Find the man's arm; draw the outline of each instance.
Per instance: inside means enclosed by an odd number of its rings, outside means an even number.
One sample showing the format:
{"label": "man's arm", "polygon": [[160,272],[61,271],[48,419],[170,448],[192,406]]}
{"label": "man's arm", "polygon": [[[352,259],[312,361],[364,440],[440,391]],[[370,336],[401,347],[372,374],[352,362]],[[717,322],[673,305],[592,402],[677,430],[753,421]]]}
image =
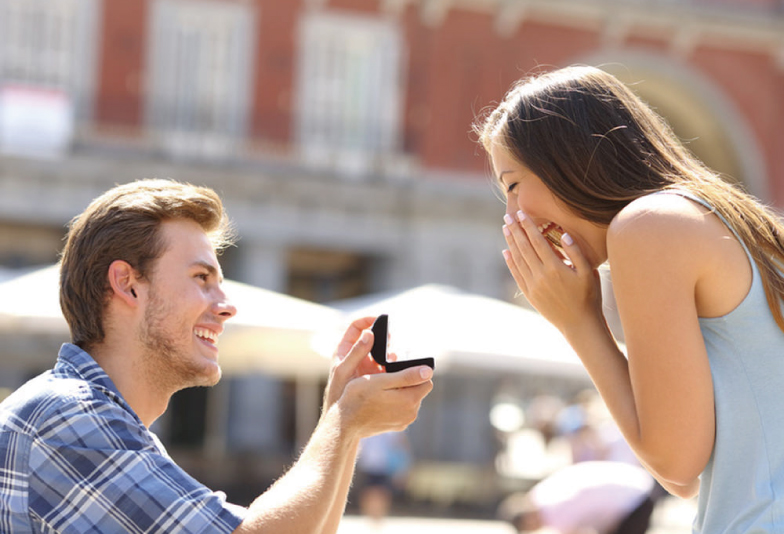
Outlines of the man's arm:
{"label": "man's arm", "polygon": [[341,489],[334,502],[322,532],[326,534],[333,534],[337,532],[341,520],[344,514],[349,491],[352,483],[359,449],[359,443],[353,447],[348,459],[341,475],[340,487]]}
{"label": "man's arm", "polygon": [[[362,329],[372,325],[376,317],[368,317],[354,322],[347,331],[335,354],[329,384],[325,391],[324,405],[325,409],[332,405],[335,401],[335,391],[343,391],[348,380],[366,374],[373,374],[385,371],[372,358],[364,357],[357,368],[352,371],[351,366],[352,362],[341,364],[345,358],[344,354],[350,351],[357,335],[363,335]],[[359,451],[359,442],[352,449],[341,476],[341,492],[336,498],[323,532],[328,533],[336,532],[344,513],[348,495],[354,475],[356,463]],[[397,361],[397,356],[394,352],[387,355],[391,361]],[[368,340],[368,347],[372,347],[375,341],[374,338]],[[372,335],[372,331],[368,332]]]}
{"label": "man's arm", "polygon": [[[335,358],[325,396],[324,412],[310,440],[295,465],[268,490],[253,502],[243,523],[235,530],[235,534],[274,532],[278,534],[331,534],[335,532],[342,516],[353,473],[359,442],[362,438],[384,432],[402,430],[415,420],[421,401],[432,388],[432,371],[426,367],[419,367],[392,374],[381,373],[368,354],[373,341],[371,332],[361,332],[373,322],[363,319],[355,322],[346,334]],[[343,356],[347,346],[352,348]]]}

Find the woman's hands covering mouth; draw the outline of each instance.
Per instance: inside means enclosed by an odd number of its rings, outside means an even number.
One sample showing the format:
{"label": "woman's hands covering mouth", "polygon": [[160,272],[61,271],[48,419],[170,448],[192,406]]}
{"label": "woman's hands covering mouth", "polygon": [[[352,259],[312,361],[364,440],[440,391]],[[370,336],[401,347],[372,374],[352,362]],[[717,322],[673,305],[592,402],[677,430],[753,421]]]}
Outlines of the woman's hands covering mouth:
{"label": "woman's hands covering mouth", "polygon": [[563,332],[576,323],[588,313],[601,313],[601,291],[598,272],[593,269],[572,238],[554,223],[547,223],[540,228],[521,212],[517,212],[517,221],[509,214],[505,215],[504,235],[509,249],[503,251],[505,261],[520,290],[537,311]]}

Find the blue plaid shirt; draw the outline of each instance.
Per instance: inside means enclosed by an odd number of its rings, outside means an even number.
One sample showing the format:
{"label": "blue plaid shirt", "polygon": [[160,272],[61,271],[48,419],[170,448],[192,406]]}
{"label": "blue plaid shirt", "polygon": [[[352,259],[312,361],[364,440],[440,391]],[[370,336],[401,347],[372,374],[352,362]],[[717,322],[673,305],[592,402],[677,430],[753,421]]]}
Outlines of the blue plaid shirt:
{"label": "blue plaid shirt", "polygon": [[188,475],[173,462],[156,436],[147,429],[122,397],[110,379],[89,355],[74,345],[66,344],[61,349],[55,368],[28,382],[0,404],[0,532],[4,534],[39,533],[231,533],[241,522],[245,509],[225,502],[225,494],[211,491]]}

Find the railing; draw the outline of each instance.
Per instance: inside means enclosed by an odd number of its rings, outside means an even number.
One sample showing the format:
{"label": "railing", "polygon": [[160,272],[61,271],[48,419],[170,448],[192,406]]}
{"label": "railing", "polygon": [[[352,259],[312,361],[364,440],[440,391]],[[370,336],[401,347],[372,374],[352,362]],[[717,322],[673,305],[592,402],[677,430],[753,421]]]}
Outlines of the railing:
{"label": "railing", "polygon": [[[722,12],[730,14],[736,13],[749,16],[774,15],[784,16],[784,0],[612,0],[617,4],[628,4],[646,8],[667,7]],[[581,0],[586,4],[597,3],[597,0]]]}

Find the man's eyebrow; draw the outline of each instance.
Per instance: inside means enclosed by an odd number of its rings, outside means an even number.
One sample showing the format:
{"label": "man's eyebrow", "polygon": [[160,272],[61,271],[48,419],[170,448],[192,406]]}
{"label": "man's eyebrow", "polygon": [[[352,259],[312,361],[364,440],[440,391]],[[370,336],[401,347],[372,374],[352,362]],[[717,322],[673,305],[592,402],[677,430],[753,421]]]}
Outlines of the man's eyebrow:
{"label": "man's eyebrow", "polygon": [[223,282],[224,279],[222,273],[219,268],[218,268],[212,264],[205,261],[197,260],[190,265],[193,267],[201,267],[208,271],[209,274],[218,278],[219,282]]}

